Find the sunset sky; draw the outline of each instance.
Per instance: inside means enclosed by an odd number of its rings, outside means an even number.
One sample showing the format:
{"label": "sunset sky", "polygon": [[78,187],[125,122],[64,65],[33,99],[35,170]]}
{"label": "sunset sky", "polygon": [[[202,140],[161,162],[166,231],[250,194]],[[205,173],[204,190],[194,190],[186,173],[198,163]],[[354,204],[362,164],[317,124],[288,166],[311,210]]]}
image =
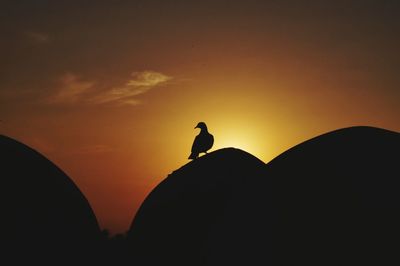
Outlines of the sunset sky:
{"label": "sunset sky", "polygon": [[266,162],[293,146],[319,134],[339,128],[355,125],[369,125],[400,131],[400,1],[393,0],[279,1],[206,1],[143,1],[8,1],[0,0],[0,133],[24,142],[39,151],[65,171],[87,197],[102,227],[117,233],[126,231],[143,199],[168,174],[187,163],[193,139],[199,133],[194,128],[199,121],[206,122],[215,139],[214,150],[224,147],[237,147],[249,152]]}

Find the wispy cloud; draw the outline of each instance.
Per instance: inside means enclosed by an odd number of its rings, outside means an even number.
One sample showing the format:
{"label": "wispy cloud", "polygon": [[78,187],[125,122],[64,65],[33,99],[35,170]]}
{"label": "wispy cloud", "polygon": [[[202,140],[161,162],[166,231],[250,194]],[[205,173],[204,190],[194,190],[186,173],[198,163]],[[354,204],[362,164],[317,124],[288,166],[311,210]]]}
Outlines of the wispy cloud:
{"label": "wispy cloud", "polygon": [[172,78],[162,73],[161,73],[153,71],[143,71],[141,72],[134,72],[131,74],[132,78],[127,84],[127,86],[142,87],[153,87],[170,80]]}
{"label": "wispy cloud", "polygon": [[42,44],[47,43],[51,40],[50,39],[49,35],[42,32],[30,31],[26,32],[25,31],[25,35],[31,43],[36,44]]}
{"label": "wispy cloud", "polygon": [[153,71],[143,71],[141,72],[133,72],[130,79],[123,86],[119,87],[113,88],[98,95],[91,100],[97,104],[114,103],[122,105],[136,105],[141,102],[136,97],[145,93],[154,88],[165,84],[173,78],[162,73]]}
{"label": "wispy cloud", "polygon": [[166,84],[174,78],[162,73],[154,71],[142,71],[140,72],[133,72],[127,80],[122,86],[106,87],[96,80],[87,80],[76,74],[72,73],[67,73],[58,78],[52,89],[39,91],[31,90],[20,90],[22,91],[12,90],[0,91],[0,100],[6,101],[13,100],[20,100],[24,98],[29,99],[29,101],[54,105],[62,105],[66,106],[71,105],[129,105],[133,106],[141,103],[139,96],[144,94],[152,89]]}
{"label": "wispy cloud", "polygon": [[47,102],[49,103],[68,104],[72,104],[84,100],[87,92],[93,87],[95,83],[91,81],[84,81],[80,79],[76,74],[67,73],[61,77],[59,81],[61,85],[56,91],[56,92],[51,95],[47,98]]}

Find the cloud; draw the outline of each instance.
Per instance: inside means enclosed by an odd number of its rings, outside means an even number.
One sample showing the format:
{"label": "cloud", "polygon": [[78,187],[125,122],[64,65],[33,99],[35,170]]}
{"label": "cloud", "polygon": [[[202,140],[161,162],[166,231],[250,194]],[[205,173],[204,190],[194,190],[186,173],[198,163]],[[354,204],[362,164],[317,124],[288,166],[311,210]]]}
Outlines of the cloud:
{"label": "cloud", "polygon": [[97,81],[90,80],[86,80],[74,73],[67,73],[58,78],[55,87],[50,90],[38,91],[32,90],[14,91],[8,90],[5,92],[0,91],[0,100],[8,100],[12,99],[16,100],[29,97],[29,101],[54,105],[117,105],[129,105],[133,106],[142,103],[137,97],[146,93],[152,89],[166,84],[174,78],[167,75],[154,71],[143,71],[141,72],[133,72],[128,80],[122,86],[106,87]]}
{"label": "cloud", "polygon": [[41,32],[31,31],[27,31],[29,32],[25,32],[25,35],[31,43],[38,44],[42,44],[47,43],[51,40],[50,39],[49,35]]}
{"label": "cloud", "polygon": [[134,72],[131,74],[132,78],[127,84],[128,86],[143,87],[151,87],[156,86],[167,81],[171,79],[171,77],[161,73],[153,71],[144,71],[140,72]]}
{"label": "cloud", "polygon": [[72,104],[81,101],[85,99],[87,95],[84,95],[92,89],[95,83],[91,81],[83,81],[75,74],[68,73],[63,75],[60,79],[61,86],[57,89],[55,93],[49,96],[46,100],[49,103],[68,104]]}
{"label": "cloud", "polygon": [[140,103],[136,96],[143,94],[156,87],[165,84],[173,78],[159,72],[151,71],[143,71],[141,72],[133,72],[130,79],[123,86],[119,87],[113,88],[98,95],[91,100],[96,104],[115,103],[122,105],[136,105]]}

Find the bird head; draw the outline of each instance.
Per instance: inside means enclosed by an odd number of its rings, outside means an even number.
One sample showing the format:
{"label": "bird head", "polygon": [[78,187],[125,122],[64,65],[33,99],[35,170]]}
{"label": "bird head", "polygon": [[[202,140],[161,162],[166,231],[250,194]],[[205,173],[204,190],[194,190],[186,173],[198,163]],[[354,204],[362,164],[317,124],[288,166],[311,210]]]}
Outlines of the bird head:
{"label": "bird head", "polygon": [[195,128],[195,129],[198,128],[202,129],[207,130],[207,127],[205,123],[203,122],[199,122]]}

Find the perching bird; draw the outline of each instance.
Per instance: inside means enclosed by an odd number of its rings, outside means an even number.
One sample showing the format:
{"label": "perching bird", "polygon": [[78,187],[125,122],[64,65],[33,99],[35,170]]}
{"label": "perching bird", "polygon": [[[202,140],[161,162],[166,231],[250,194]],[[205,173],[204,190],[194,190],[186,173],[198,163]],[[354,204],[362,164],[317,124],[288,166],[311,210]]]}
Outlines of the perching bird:
{"label": "perching bird", "polygon": [[201,130],[199,134],[196,137],[193,143],[191,151],[191,154],[188,159],[197,159],[200,153],[207,153],[208,150],[212,147],[214,142],[214,138],[213,135],[208,132],[206,124],[203,122],[199,122],[195,128],[200,128]]}

